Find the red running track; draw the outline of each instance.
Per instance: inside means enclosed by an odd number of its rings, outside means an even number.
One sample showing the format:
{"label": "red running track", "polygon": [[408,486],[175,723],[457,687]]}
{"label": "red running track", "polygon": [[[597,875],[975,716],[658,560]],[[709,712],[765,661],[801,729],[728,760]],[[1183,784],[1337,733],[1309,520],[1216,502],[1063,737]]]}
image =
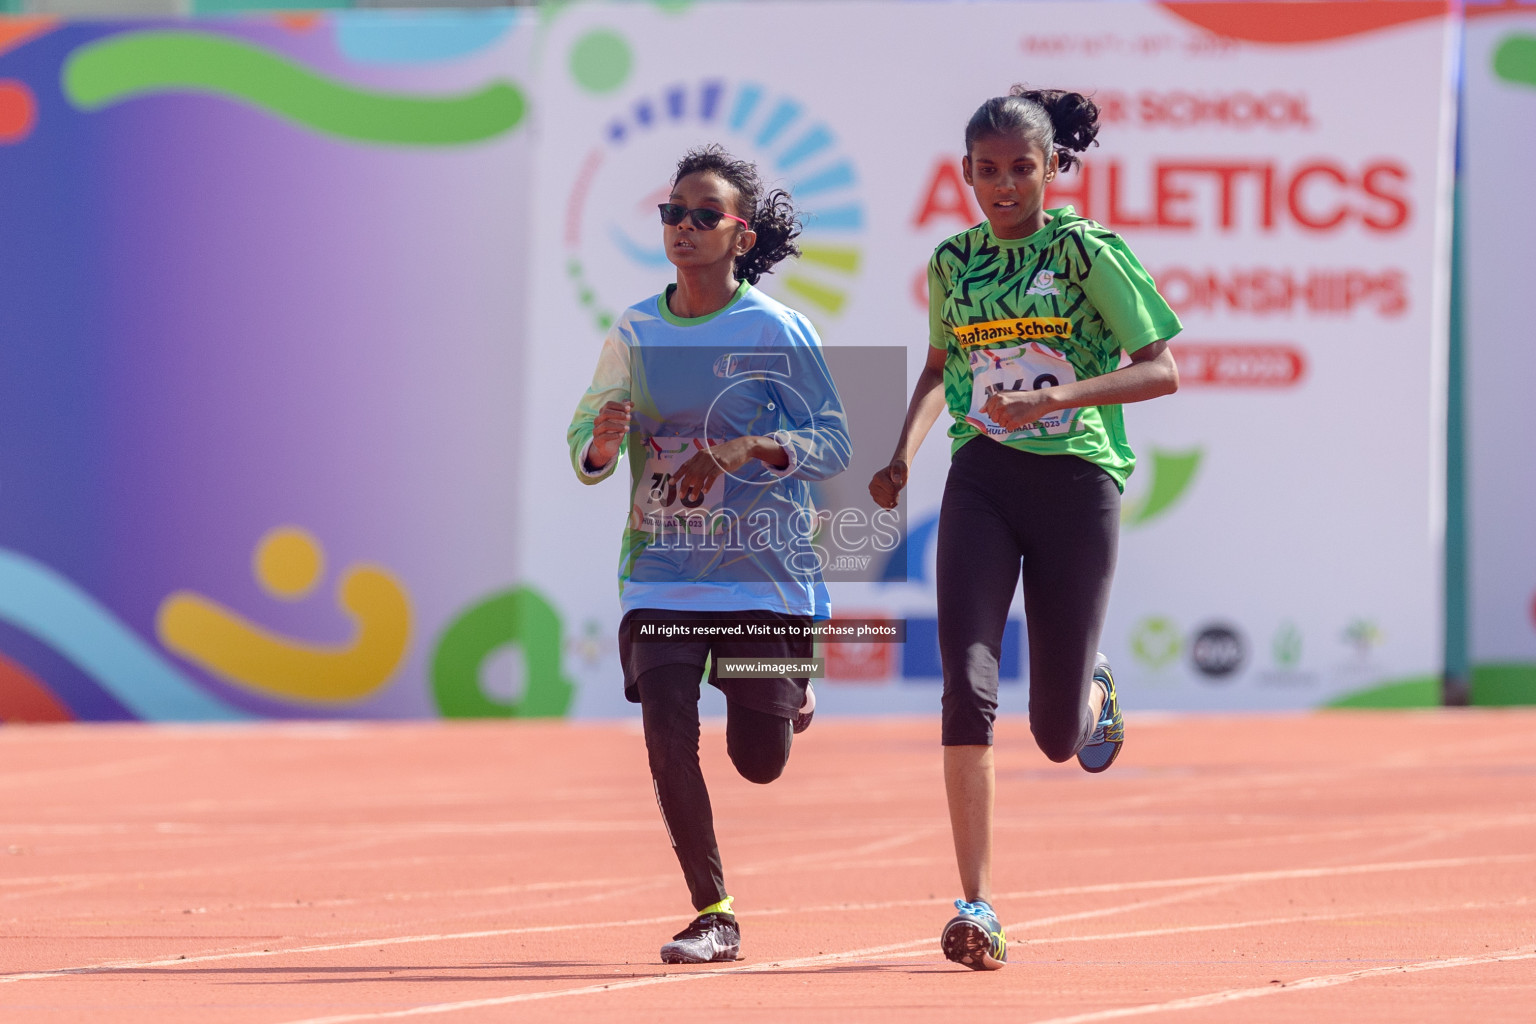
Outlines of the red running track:
{"label": "red running track", "polygon": [[1000,723],[997,902],[1013,942],[1007,970],[975,974],[942,960],[935,941],[956,891],[933,720],[820,720],[798,741],[785,778],[758,788],[730,773],[718,724],[707,729],[705,759],[748,960],[729,965],[662,967],[655,950],[692,915],[652,798],[638,729],[629,724],[340,724],[197,727],[53,725],[0,728],[0,1021],[291,1023],[369,1021],[754,1021],[1265,1022],[1528,1022],[1536,1019],[1536,712],[1447,711],[1131,719],[1124,757],[1102,777],[1045,762],[1016,718]]}

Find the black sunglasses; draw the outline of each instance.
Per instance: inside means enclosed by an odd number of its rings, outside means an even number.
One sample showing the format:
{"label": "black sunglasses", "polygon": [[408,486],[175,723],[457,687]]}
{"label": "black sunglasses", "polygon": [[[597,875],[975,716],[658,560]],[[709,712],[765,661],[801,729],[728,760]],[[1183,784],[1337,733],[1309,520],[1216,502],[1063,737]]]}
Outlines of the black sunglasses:
{"label": "black sunglasses", "polygon": [[669,226],[678,226],[686,216],[690,219],[694,227],[700,230],[713,230],[720,222],[722,218],[727,218],[738,222],[750,230],[750,225],[744,219],[717,210],[706,208],[689,209],[679,204],[671,203],[663,203],[658,206],[662,222]]}

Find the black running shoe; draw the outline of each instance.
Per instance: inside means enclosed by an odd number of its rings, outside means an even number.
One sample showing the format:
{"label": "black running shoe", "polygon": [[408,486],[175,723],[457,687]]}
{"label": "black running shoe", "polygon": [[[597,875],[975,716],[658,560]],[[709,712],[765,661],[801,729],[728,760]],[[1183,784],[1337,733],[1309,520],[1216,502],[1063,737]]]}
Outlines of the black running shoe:
{"label": "black running shoe", "polygon": [[1088,742],[1077,754],[1081,767],[1091,773],[1102,772],[1109,768],[1117,757],[1123,744],[1124,734],[1124,722],[1110,665],[1101,652],[1096,657],[1093,678],[1103,684],[1106,690],[1106,696],[1096,728]]}
{"label": "black running shoe", "polygon": [[955,906],[959,913],[947,923],[941,935],[941,947],[947,959],[975,970],[997,970],[1005,967],[1007,956],[1007,944],[1003,929],[992,907],[985,901],[968,902],[956,899]]}
{"label": "black running shoe", "polygon": [[816,698],[810,682],[808,680],[806,690],[806,695],[804,703],[793,719],[792,730],[794,734],[801,734],[810,726],[816,706]]}
{"label": "black running shoe", "polygon": [[661,947],[660,955],[662,963],[705,963],[740,959],[740,930],[734,915],[714,913],[700,915],[668,943]]}

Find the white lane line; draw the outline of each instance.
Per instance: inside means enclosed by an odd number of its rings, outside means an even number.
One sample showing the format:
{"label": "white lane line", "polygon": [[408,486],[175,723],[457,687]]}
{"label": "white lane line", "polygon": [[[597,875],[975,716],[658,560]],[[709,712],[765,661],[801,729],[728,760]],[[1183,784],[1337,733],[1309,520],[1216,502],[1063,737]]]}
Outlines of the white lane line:
{"label": "white lane line", "polygon": [[[572,930],[580,928],[618,928],[675,921],[673,916],[617,921],[524,927],[374,938],[272,950],[223,952],[180,958],[143,961],[109,961],[101,964],[0,976],[0,983],[91,973],[174,966],[219,960],[271,957],[377,946],[475,939]],[[1064,887],[1001,894],[998,899],[1032,898],[1097,893],[1114,893],[1153,888],[1193,887],[1253,881],[1420,869],[1435,867],[1462,867],[1499,861],[1536,859],[1536,855],[1503,855],[1490,857],[1445,859],[1432,861],[1396,862],[1315,869],[1297,869]],[[865,911],[945,904],[947,899],[914,899],[792,908],[767,908],[751,912],[753,916],[777,916],[796,913]],[[1015,929],[1104,915],[1105,911],[1090,911],[1011,926]],[[910,948],[930,940],[919,940],[890,948]],[[1138,903],[1122,909],[1142,906]]]}
{"label": "white lane line", "polygon": [[996,899],[1027,898],[1100,892],[1112,893],[1141,889],[1235,882],[1253,882],[1331,877],[1346,875],[1452,868],[1501,863],[1516,863],[1536,860],[1536,854],[1507,854],[1457,858],[1444,858],[1410,861],[1385,862],[1312,868],[1284,869],[1181,878],[1109,883],[997,894]]}
{"label": "white lane line", "polygon": [[430,942],[494,938],[520,934],[544,933],[593,928],[613,928],[677,922],[678,915],[595,923],[577,923],[558,925],[542,925],[466,932],[401,936],[275,949],[249,950],[137,961],[110,961],[95,965],[0,976],[0,983],[6,983],[94,973],[107,973],[163,967],[177,967],[199,963],[258,958]]}
{"label": "white lane line", "polygon": [[[676,915],[603,922],[591,922],[385,937],[277,949],[247,950],[151,960],[102,962],[98,964],[0,976],[0,984],[92,973],[103,973],[240,959],[265,958],[383,946],[478,939],[582,929],[605,929],[677,922]],[[1157,888],[1220,886],[1279,879],[1308,878],[1434,868],[1453,868],[1503,862],[1521,862],[1536,859],[1536,855],[1499,855],[1491,856],[1242,873],[1066,887],[1001,894],[998,899],[1028,898],[1095,893],[1115,893]],[[941,905],[949,901],[940,899],[916,899],[859,903],[833,904],[820,907],[767,908],[749,912],[752,917],[840,911],[844,912]],[[1034,920],[1008,926],[1020,930],[1055,923],[1099,917],[1205,894],[1180,894],[1161,899]],[[930,938],[879,947],[881,951],[907,950],[934,942]],[[827,954],[832,959],[858,958],[862,953]]]}
{"label": "white lane line", "polygon": [[[59,883],[46,888],[34,888],[0,894],[0,902],[17,901],[78,891],[98,885],[111,885],[121,891],[125,882],[155,879],[172,879],[241,872],[248,875],[261,871],[293,870],[294,866],[310,860],[319,860],[318,868],[333,869],[342,863],[336,859],[338,855],[374,847],[388,841],[377,836],[347,840],[318,847],[308,847],[281,853],[267,853],[219,865],[124,874],[102,873],[58,876]],[[46,879],[33,878],[24,880],[30,883],[46,883]]]}
{"label": "white lane line", "polygon": [[[860,960],[933,949],[937,941],[931,936],[920,939],[837,953],[694,972],[682,975],[661,975],[627,981],[472,1000],[418,1006],[400,1010],[338,1015],[294,1021],[289,1024],[346,1024],[350,1022],[443,1014],[547,999],[598,994],[616,990],[712,977],[723,974],[767,972],[853,960]],[[1007,925],[1008,931],[1017,931],[1075,920],[1109,916],[1195,898],[1230,886],[1212,887],[1193,893],[1181,893],[1110,908],[1044,918]]]}
{"label": "white lane line", "polygon": [[[620,982],[416,1006],[397,1010],[342,1014],[291,1021],[285,1024],[346,1024],[442,1014],[560,998],[596,995],[615,991],[717,977],[725,974],[773,972],[851,960],[871,959],[933,946],[935,940],[931,938],[837,953],[679,974],[656,975]],[[1427,970],[1501,961],[1536,958],[1536,951],[1512,950],[1494,954],[1361,970],[1342,975],[1304,979],[1278,986],[1223,992],[1139,1007],[1121,1008],[1036,1023],[1041,1024],[1075,1024],[1174,1009],[1193,1008],[1302,988],[1325,987],[1376,975]],[[1172,902],[1168,898],[1114,909],[1132,910],[1153,902]],[[1027,924],[1042,924],[1061,919],[1055,918]]]}
{"label": "white lane line", "polygon": [[1492,902],[1471,902],[1424,907],[1409,907],[1398,909],[1359,908],[1352,911],[1327,914],[1300,915],[1243,921],[1231,921],[1208,924],[1175,926],[1119,932],[1009,940],[1012,945],[1041,945],[1164,937],[1186,934],[1299,924],[1354,920],[1384,916],[1401,917],[1529,906],[1536,901],[1522,897],[1513,900]]}
{"label": "white lane line", "polygon": [[[1328,765],[1294,765],[1271,771],[1217,775],[1207,766],[1197,766],[1192,774],[1153,791],[1102,800],[1094,805],[1101,811],[1165,804],[1188,798],[1202,798],[1236,789],[1270,789],[1307,783],[1319,784],[1336,777],[1386,773],[1410,768],[1458,763],[1469,755],[1498,752],[1506,747],[1521,748],[1529,744],[1528,738],[1516,735],[1485,738],[1403,750],[1361,763],[1336,763]],[[1187,779],[1188,785],[1177,785]]]}
{"label": "white lane line", "polygon": [[[359,897],[254,903],[220,906],[221,913],[249,910],[280,910],[298,905],[308,908],[325,908],[426,900],[500,896],[535,891],[637,884],[664,884],[673,880],[671,873],[645,877],[568,880],[459,889],[388,892]],[[1399,844],[1376,847],[1377,854],[1395,852],[1398,847],[1411,847],[1426,841],[1421,825],[1404,824],[1375,829],[1354,829],[1201,843],[1203,848],[1315,844],[1327,839],[1348,839],[1411,832],[1418,838]],[[952,859],[948,854],[939,857],[870,860],[863,856],[850,869],[865,870],[950,864]],[[1455,832],[1446,832],[1446,837],[1471,829],[1536,823],[1536,815],[1472,819],[1458,822]],[[804,855],[732,868],[734,875],[758,875],[818,858],[827,858],[825,854]],[[911,899],[858,905],[866,909],[877,909],[937,905],[945,901],[937,899]],[[927,834],[916,830],[903,836],[897,836],[868,845],[859,851],[866,855],[878,848],[898,846]],[[350,866],[378,867],[409,863],[437,863],[442,857],[392,859],[376,862],[352,862]],[[1084,889],[1005,893],[1002,898],[1027,898],[1036,896],[1074,894]],[[843,904],[805,908],[805,912],[851,909]],[[499,908],[468,916],[483,916],[504,913],[508,908]],[[99,916],[93,912],[74,916]],[[836,857],[846,860],[841,850]],[[450,915],[457,920],[467,915]],[[44,878],[30,881],[39,882],[51,880]]]}
{"label": "white lane line", "polygon": [[1295,991],[1331,987],[1369,978],[1401,973],[1412,973],[1524,960],[1536,959],[1536,950],[1516,948],[1482,955],[1428,960],[1410,964],[1368,968],[1341,974],[1309,977],[1295,981],[1244,989],[1232,989],[1158,1003],[1110,1009],[1037,1021],[1032,1024],[1082,1024],[1172,1011],[1203,1008],[1236,1001]]}
{"label": "white lane line", "polygon": [[835,953],[746,965],[701,970],[683,974],[662,974],[619,982],[568,989],[557,989],[462,1001],[421,1005],[398,1010],[343,1014],[292,1021],[287,1024],[339,1024],[441,1014],[559,998],[598,994],[627,989],[712,978],[727,974],[770,972],[889,955],[937,944],[932,936],[924,939]]}

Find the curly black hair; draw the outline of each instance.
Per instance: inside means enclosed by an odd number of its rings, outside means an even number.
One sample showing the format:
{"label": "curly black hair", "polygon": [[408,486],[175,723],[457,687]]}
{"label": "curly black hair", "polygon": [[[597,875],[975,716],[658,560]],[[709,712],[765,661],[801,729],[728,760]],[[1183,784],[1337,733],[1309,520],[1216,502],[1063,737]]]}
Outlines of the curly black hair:
{"label": "curly black hair", "polygon": [[800,255],[800,248],[793,243],[803,228],[788,192],[778,188],[764,194],[764,185],[754,164],[734,157],[716,143],[690,150],[678,164],[672,184],[691,174],[706,172],[717,174],[738,192],[738,211],[757,235],[756,243],[746,252],[736,258],[734,269],[737,278],[754,284],[782,260]]}
{"label": "curly black hair", "polygon": [[1096,144],[1099,112],[1095,102],[1080,93],[1049,89],[1032,90],[1015,83],[1008,95],[989,99],[979,107],[966,126],[965,139],[967,155],[976,141],[989,136],[1020,133],[1039,144],[1044,153],[1057,152],[1059,170],[1065,171],[1078,162],[1075,152],[1081,152]]}

